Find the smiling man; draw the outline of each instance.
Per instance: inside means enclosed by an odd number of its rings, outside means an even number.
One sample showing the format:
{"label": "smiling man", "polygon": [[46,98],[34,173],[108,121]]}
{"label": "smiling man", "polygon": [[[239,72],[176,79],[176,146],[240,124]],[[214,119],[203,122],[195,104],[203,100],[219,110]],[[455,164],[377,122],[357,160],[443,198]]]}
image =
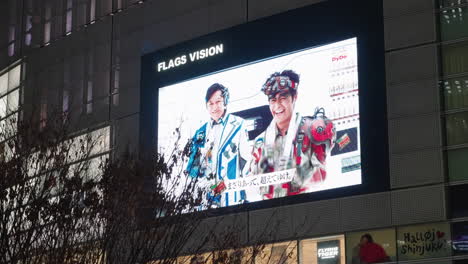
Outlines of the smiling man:
{"label": "smiling man", "polygon": [[[294,109],[298,96],[299,75],[290,69],[274,73],[266,80],[261,90],[268,98],[269,106],[273,119],[264,132],[257,137],[254,146],[250,168],[251,174],[260,174],[278,172],[288,169],[295,168],[295,176],[291,182],[286,182],[260,187],[260,199],[269,199],[307,192],[311,186],[324,181],[326,176],[325,161],[334,145],[336,136],[334,124],[325,116],[324,108],[316,108],[314,115],[301,117],[299,113],[295,113]],[[250,197],[256,195],[249,192]]]}
{"label": "smiling man", "polygon": [[242,170],[246,163],[246,157],[250,157],[247,132],[243,126],[244,120],[237,116],[227,113],[227,107],[229,100],[229,92],[227,88],[221,84],[216,83],[208,87],[205,98],[206,108],[209,116],[208,121],[197,130],[191,141],[190,157],[186,170],[189,176],[198,180],[199,186],[206,190],[206,206],[220,207],[233,205],[245,202],[246,198],[244,191],[226,191],[226,182],[230,180],[234,180],[242,176]]}

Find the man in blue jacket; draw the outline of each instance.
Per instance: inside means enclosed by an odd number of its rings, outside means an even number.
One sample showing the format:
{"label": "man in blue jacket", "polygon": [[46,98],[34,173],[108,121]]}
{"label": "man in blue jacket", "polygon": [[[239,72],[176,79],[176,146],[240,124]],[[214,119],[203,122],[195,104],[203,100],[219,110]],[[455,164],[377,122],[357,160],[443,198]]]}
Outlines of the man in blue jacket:
{"label": "man in blue jacket", "polygon": [[192,178],[196,178],[199,186],[206,190],[206,201],[204,206],[215,207],[221,207],[233,205],[246,202],[245,191],[230,191],[226,190],[226,184],[231,180],[235,180],[243,176],[242,171],[246,163],[246,157],[250,157],[250,152],[251,148],[248,145],[248,139],[247,132],[244,127],[244,119],[227,113],[227,107],[229,100],[229,93],[228,89],[219,83],[215,83],[208,88],[205,98],[206,106],[209,116],[209,120],[198,129],[192,139],[191,146],[190,156],[186,171]]}

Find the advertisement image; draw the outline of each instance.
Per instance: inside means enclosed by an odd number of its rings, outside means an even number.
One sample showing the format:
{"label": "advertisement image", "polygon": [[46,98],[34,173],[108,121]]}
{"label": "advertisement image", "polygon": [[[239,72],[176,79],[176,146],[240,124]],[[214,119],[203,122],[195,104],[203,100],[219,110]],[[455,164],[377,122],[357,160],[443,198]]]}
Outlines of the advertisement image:
{"label": "advertisement image", "polygon": [[163,87],[158,87],[157,118],[157,133],[158,151],[170,157],[178,138],[187,141],[188,159],[180,164],[186,180],[195,180],[198,187],[204,192],[202,209],[224,207],[362,184],[361,160],[357,38],[352,38],[301,50],[227,69]]}

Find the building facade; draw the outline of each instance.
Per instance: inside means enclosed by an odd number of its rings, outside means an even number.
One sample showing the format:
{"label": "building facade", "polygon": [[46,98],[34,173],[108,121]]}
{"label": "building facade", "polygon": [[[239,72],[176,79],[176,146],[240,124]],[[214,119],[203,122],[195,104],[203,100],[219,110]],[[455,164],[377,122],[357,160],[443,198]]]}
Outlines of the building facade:
{"label": "building facade", "polygon": [[[339,247],[337,263],[353,263],[353,251],[362,234],[369,233],[386,249],[392,263],[468,263],[468,207],[465,197],[468,186],[466,164],[468,160],[468,0],[383,0],[385,50],[386,86],[374,89],[385,89],[387,97],[387,115],[388,137],[389,159],[390,191],[296,204],[224,215],[222,220],[243,227],[240,237],[247,244],[256,240],[256,234],[265,229],[265,218],[278,218],[275,234],[269,242],[288,248],[293,240],[295,260],[300,263],[318,263],[322,250]],[[275,0],[167,1],[145,0],[4,0],[0,4],[0,123],[29,111],[39,120],[45,120],[57,109],[70,114],[77,124],[76,131],[86,133],[100,129],[106,133],[112,152],[116,155],[127,150],[139,152],[141,56],[207,34],[294,9],[317,4],[320,0],[285,1]],[[217,218],[209,218],[200,229],[209,229]],[[107,149],[101,152],[108,156]]]}

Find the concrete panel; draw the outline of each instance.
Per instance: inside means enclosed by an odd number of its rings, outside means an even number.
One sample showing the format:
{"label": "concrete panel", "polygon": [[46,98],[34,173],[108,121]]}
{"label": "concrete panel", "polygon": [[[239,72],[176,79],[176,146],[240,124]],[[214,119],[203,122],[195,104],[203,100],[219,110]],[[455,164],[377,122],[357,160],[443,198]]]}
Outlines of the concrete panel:
{"label": "concrete panel", "polygon": [[[31,58],[27,61],[32,65],[29,69],[33,72],[40,71],[44,68],[60,62],[65,58],[75,55],[86,53],[89,49],[94,49],[98,46],[109,46],[111,41],[112,23],[110,18],[106,18],[79,31],[75,31],[70,35],[52,42],[49,46],[38,48],[30,51],[28,55]],[[104,50],[109,56],[111,51],[109,47]],[[102,68],[103,65],[96,65]]]}
{"label": "concrete panel", "polygon": [[286,1],[282,0],[248,0],[248,20],[250,21],[269,16],[308,5],[314,4],[327,0],[290,0]]}
{"label": "concrete panel", "polygon": [[425,79],[434,79],[438,77],[439,73],[437,55],[438,53],[436,45],[428,45],[420,47],[392,52],[386,54],[386,77],[387,85],[393,85],[401,83]]}
{"label": "concrete panel", "polygon": [[391,188],[398,188],[436,183],[440,183],[444,181],[443,166],[442,153],[440,149],[430,149],[428,150],[424,150],[401,154],[395,154],[390,156],[390,168]]}
{"label": "concrete panel", "polygon": [[384,14],[385,17],[399,16],[399,15],[416,12],[425,11],[429,11],[434,10],[435,6],[435,0],[410,0],[412,1],[404,0],[383,0]]}
{"label": "concrete panel", "polygon": [[300,204],[299,205],[283,206],[275,208],[259,210],[250,212],[249,222],[250,234],[249,242],[253,243],[257,241],[273,241],[293,239],[298,237],[317,236],[317,235],[335,233],[341,231],[340,222],[340,205],[337,199],[324,201]]}
{"label": "concrete panel", "polygon": [[281,206],[283,207],[278,207],[253,211],[249,212],[249,242],[256,242],[260,241],[269,242],[286,239],[294,237],[295,230],[294,229],[294,224],[293,209],[289,206]]}
{"label": "concrete panel", "polygon": [[323,201],[307,203],[292,206],[293,220],[293,229],[296,237],[311,237],[323,234],[327,234],[339,232],[341,231],[340,218],[340,205],[339,200],[329,200],[327,201]]}
{"label": "concrete panel", "polygon": [[145,27],[144,32],[145,40],[144,38],[142,54],[147,53],[166,47],[210,33],[210,7],[205,7],[203,8],[197,9],[169,19]]}
{"label": "concrete panel", "polygon": [[[211,5],[216,2],[220,2],[221,1],[203,0],[174,0],[170,1],[147,1],[144,5],[144,16],[145,20],[144,25],[147,25],[155,23],[159,23],[167,20],[171,20],[176,17],[182,16],[203,8],[206,9]],[[197,24],[192,22],[191,24]]]}
{"label": "concrete panel", "polygon": [[392,221],[394,225],[401,225],[446,220],[446,206],[445,190],[443,185],[438,185],[434,186],[431,186],[401,190],[397,191],[392,191],[391,195],[392,203]]}
{"label": "concrete panel", "polygon": [[385,46],[386,50],[396,49],[411,46],[428,43],[436,41],[437,36],[436,31],[436,18],[434,12],[425,12],[421,13],[413,14],[391,18],[384,20],[385,40]]}
{"label": "concrete panel", "polygon": [[111,107],[111,113],[112,119],[116,119],[130,115],[136,113],[140,111],[140,69],[141,67],[139,58],[132,61],[127,62],[120,65],[120,81],[118,94],[118,101],[114,101]]}
{"label": "concrete panel", "polygon": [[133,115],[121,119],[114,120],[113,133],[113,142],[117,143],[114,147],[114,153],[117,155],[121,154],[128,150],[132,153],[137,153],[139,148],[139,117],[138,113]]}
{"label": "concrete panel", "polygon": [[145,15],[148,11],[151,6],[151,2],[152,3],[156,1],[150,1],[142,5],[136,5],[131,8],[126,9],[124,12],[117,13],[113,18],[114,20],[114,33],[118,30],[120,34],[125,35],[135,31],[141,30],[146,24]]}
{"label": "concrete panel", "polygon": [[441,146],[441,141],[440,116],[436,113],[422,116],[394,119],[389,121],[388,131],[389,135],[389,147],[390,153],[399,153],[414,150],[428,148],[437,148]]}
{"label": "concrete panel", "polygon": [[435,79],[431,79],[427,80],[422,80],[406,83],[394,85],[387,85],[387,111],[389,119],[394,118],[427,113],[434,113],[440,111],[440,102],[438,81]]}
{"label": "concrete panel", "polygon": [[200,221],[195,220],[197,227],[183,246],[182,254],[189,254],[195,252],[206,251],[223,248],[221,249],[240,247],[247,243],[248,235],[247,217],[248,217],[247,213],[241,213],[237,214],[227,215],[224,216],[209,218]]}
{"label": "concrete panel", "polygon": [[[140,60],[142,53],[142,45],[144,37],[143,29],[139,31],[135,31],[130,33],[122,34],[119,33],[119,35],[114,34],[114,42],[113,46],[114,48],[113,53],[114,57],[119,57],[120,63],[126,63],[130,61]],[[119,28],[118,25],[116,31]]]}
{"label": "concrete panel", "polygon": [[213,5],[210,8],[210,19],[209,23],[210,27],[209,30],[212,32],[224,29],[238,25],[247,21],[247,6],[246,1],[232,0],[223,0],[221,1],[214,1]]}
{"label": "concrete panel", "polygon": [[8,47],[4,47],[0,48],[0,70],[2,70],[6,68],[11,62],[8,56]]}
{"label": "concrete panel", "polygon": [[390,193],[376,193],[378,194],[373,194],[361,196],[345,198],[340,200],[341,206],[341,224],[344,231],[349,231],[358,229],[375,228],[389,226],[392,224],[391,219],[391,206]]}

